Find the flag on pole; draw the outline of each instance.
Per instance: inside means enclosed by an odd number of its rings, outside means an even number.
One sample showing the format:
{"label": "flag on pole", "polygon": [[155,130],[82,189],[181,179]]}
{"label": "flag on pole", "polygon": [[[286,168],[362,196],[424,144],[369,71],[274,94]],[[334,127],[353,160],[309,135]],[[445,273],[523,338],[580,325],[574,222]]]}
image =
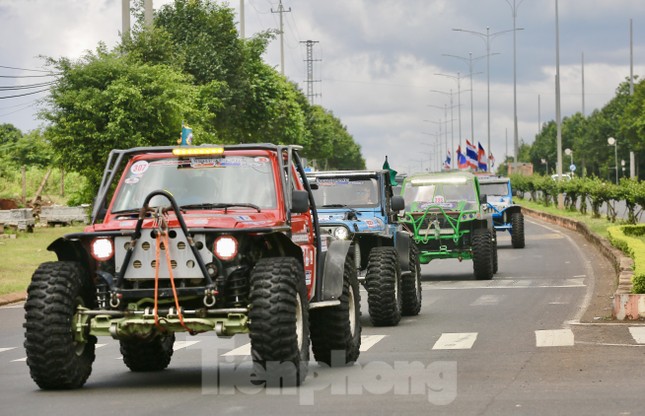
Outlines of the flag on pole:
{"label": "flag on pole", "polygon": [[477,159],[478,169],[483,171],[487,171],[488,169],[486,157],[486,153],[483,147],[479,141],[478,144]]}
{"label": "flag on pole", "polygon": [[461,148],[459,145],[456,151],[458,169],[467,169],[468,167],[467,159],[465,155],[461,152]]}
{"label": "flag on pole", "polygon": [[396,176],[398,172],[390,168],[387,155],[386,157],[385,155],[385,161],[382,168],[388,171],[389,172],[389,176],[390,182],[392,186],[397,186],[398,184],[396,181]]}
{"label": "flag on pole", "polygon": [[488,157],[490,162],[491,170],[495,165],[495,159],[492,153],[493,152],[489,152],[489,156]]}
{"label": "flag on pole", "polygon": [[444,169],[446,170],[450,170],[451,166],[451,156],[450,151],[447,151],[447,155],[445,160],[444,163]]}
{"label": "flag on pole", "polygon": [[478,161],[478,156],[476,148],[469,140],[466,140],[466,158],[468,167],[472,168],[473,170],[477,170],[478,166],[477,159]]}

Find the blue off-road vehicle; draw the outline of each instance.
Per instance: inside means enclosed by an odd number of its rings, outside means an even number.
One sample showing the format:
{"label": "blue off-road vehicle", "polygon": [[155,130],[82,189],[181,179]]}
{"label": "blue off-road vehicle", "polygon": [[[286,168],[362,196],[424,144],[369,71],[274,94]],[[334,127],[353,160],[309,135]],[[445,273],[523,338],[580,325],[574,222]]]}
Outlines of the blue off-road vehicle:
{"label": "blue off-road vehicle", "polygon": [[332,171],[307,173],[307,177],[312,189],[318,210],[318,217],[322,234],[331,234],[334,238],[351,241],[350,249],[359,273],[359,279],[367,290],[370,320],[375,326],[397,325],[402,316],[412,316],[420,313],[421,297],[420,267],[417,247],[409,233],[403,230],[397,219],[397,213],[404,208],[405,203],[402,197],[394,194],[389,172],[384,171]]}
{"label": "blue off-road vehicle", "polygon": [[511,236],[512,248],[525,248],[524,223],[524,219],[520,206],[513,203],[510,179],[505,177],[489,176],[480,176],[479,179],[481,194],[486,196],[486,201],[492,213],[493,223],[495,230],[500,231],[508,231]]}

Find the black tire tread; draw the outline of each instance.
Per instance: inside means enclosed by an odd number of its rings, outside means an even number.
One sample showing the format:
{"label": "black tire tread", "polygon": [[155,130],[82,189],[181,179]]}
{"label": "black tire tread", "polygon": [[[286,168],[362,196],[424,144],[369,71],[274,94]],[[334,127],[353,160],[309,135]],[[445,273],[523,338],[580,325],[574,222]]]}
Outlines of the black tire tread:
{"label": "black tire tread", "polygon": [[487,229],[475,229],[473,232],[473,244],[472,248],[473,252],[473,267],[476,280],[490,280],[493,276],[493,252],[491,231]]}
{"label": "black tire tread", "polygon": [[27,291],[27,299],[25,303],[25,338],[24,345],[31,377],[41,389],[73,389],[82,387],[91,373],[95,352],[96,337],[87,335],[87,341],[79,355],[77,349],[72,328],[72,320],[80,299],[84,305],[91,308],[93,300],[91,288],[87,287],[84,278],[85,272],[80,263],[69,261],[44,262],[35,271]]}
{"label": "black tire tread", "polygon": [[[287,257],[281,258],[262,258],[255,266],[251,274],[251,284],[249,322],[252,358],[256,367],[260,366],[262,371],[270,370],[266,363],[292,363],[293,366],[281,366],[280,370],[287,370],[292,372],[279,374],[285,385],[299,385],[306,377],[308,371],[309,351],[308,311],[306,290],[302,265],[294,258]],[[302,351],[298,347],[296,329],[297,293],[299,293],[302,307],[303,330]]]}
{"label": "black tire tread", "polygon": [[402,303],[401,312],[403,316],[415,316],[419,314],[421,309],[422,301],[421,270],[418,255],[419,255],[419,251],[418,247],[414,241],[411,241],[409,257],[409,261],[410,273],[402,277],[401,287],[402,299]]}
{"label": "black tire tread", "polygon": [[511,240],[513,248],[525,248],[524,221],[524,215],[520,212],[516,212],[511,215],[511,225],[512,229],[511,234]]}
{"label": "black tire tread", "polygon": [[[341,304],[337,306],[320,308],[312,310],[310,314],[312,351],[317,362],[330,366],[339,366],[350,365],[356,361],[360,353],[361,336],[360,309],[360,301],[359,286],[353,257],[348,255],[344,265],[343,292],[339,299]],[[352,335],[349,319],[349,290],[351,286],[353,292],[355,305],[355,331]]]}
{"label": "black tire tread", "polygon": [[175,339],[175,333],[158,335],[153,338],[148,340],[132,339],[126,339],[120,340],[120,350],[125,364],[132,372],[152,372],[164,370],[170,363],[173,352],[173,347]]}
{"label": "black tire tread", "polygon": [[401,297],[400,293],[401,283],[400,272],[396,250],[391,247],[375,247],[370,251],[365,280],[365,285],[368,295],[368,310],[371,322],[375,326],[395,326],[400,322],[401,316]]}

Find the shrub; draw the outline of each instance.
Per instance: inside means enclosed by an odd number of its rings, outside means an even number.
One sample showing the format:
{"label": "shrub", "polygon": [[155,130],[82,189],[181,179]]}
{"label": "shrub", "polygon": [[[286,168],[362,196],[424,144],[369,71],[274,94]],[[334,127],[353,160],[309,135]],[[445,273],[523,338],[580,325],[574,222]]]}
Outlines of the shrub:
{"label": "shrub", "polygon": [[614,226],[607,229],[610,242],[616,247],[631,257],[634,261],[634,274],[632,280],[632,293],[645,293],[645,241],[641,238],[645,233],[645,225],[625,225],[623,226]]}

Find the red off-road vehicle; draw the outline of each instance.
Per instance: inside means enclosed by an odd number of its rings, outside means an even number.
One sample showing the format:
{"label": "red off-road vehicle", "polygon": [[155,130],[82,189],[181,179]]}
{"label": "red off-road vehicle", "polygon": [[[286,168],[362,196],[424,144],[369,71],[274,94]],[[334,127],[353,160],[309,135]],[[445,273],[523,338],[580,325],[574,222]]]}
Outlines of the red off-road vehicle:
{"label": "red off-road vehicle", "polygon": [[345,365],[358,359],[361,335],[359,290],[356,272],[347,241],[320,235],[315,205],[296,146],[250,145],[137,148],[111,151],[91,216],[91,224],[82,233],[68,234],[49,245],[59,261],[42,263],[33,275],[26,302],[25,345],[31,376],[42,389],[78,388],[87,382],[95,356],[96,335],[118,338],[124,362],[131,371],[159,371],[169,366],[176,332],[198,333],[212,331],[223,336],[249,332],[256,382],[278,380],[281,385],[298,385],[306,378],[310,343],[316,360],[327,365]]}

